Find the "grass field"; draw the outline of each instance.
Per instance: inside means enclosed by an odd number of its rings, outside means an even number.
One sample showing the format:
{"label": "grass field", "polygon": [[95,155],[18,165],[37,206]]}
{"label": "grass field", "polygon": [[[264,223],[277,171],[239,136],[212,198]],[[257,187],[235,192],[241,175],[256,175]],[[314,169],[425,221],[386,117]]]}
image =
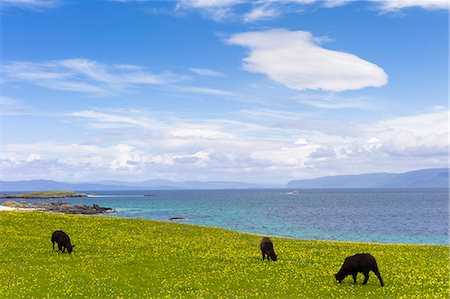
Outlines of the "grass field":
{"label": "grass field", "polygon": [[[39,212],[0,212],[0,298],[65,298],[69,297],[152,298],[331,298],[449,298],[449,246],[396,245],[298,240],[279,238],[272,238],[279,258],[277,262],[262,262],[259,247],[260,236],[241,233],[220,229],[173,223],[168,223],[138,219],[123,219],[107,217],[63,215]],[[368,252],[376,257],[381,274],[386,285],[382,288],[372,272],[367,285],[362,286],[363,275],[358,274],[358,285],[353,285],[351,275],[340,284],[336,283],[333,274],[338,271],[345,257],[360,252]],[[68,233],[76,246],[72,254],[61,254],[52,250],[51,235],[55,229],[61,229]]]}

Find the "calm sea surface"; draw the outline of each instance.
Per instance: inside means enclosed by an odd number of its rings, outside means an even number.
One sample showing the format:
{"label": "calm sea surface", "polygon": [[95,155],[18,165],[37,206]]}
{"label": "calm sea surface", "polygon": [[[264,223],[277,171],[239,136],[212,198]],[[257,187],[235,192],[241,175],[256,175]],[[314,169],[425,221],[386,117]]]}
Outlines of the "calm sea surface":
{"label": "calm sea surface", "polygon": [[115,215],[119,217],[144,218],[168,221],[172,217],[183,217],[188,219],[179,222],[220,227],[238,231],[268,235],[307,239],[358,241],[394,243],[433,244],[448,244],[449,216],[449,189],[348,189],[318,190],[283,190],[206,190],[196,191],[190,190],[178,191],[120,191],[88,192],[95,197],[71,199],[67,200],[73,203],[96,204],[113,208],[118,211]]}

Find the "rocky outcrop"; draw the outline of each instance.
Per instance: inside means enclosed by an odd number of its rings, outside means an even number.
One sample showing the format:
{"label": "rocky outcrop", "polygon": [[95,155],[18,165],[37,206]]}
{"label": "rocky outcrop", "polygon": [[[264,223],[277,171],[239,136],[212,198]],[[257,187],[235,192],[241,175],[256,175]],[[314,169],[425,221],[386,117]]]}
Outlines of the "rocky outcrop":
{"label": "rocky outcrop", "polygon": [[101,214],[109,212],[115,212],[115,210],[111,208],[106,207],[102,207],[96,204],[90,206],[82,204],[75,204],[73,205],[67,202],[40,202],[34,203],[22,202],[18,203],[14,201],[8,201],[2,204],[6,206],[19,209],[25,209],[45,211],[60,213],[69,214],[91,214],[89,215],[97,214]]}
{"label": "rocky outcrop", "polygon": [[188,218],[182,217],[172,217],[167,220],[176,221],[189,220]]}
{"label": "rocky outcrop", "polygon": [[87,197],[87,194],[81,193],[77,193],[69,191],[65,192],[66,191],[51,191],[49,192],[32,192],[20,194],[0,194],[0,199],[54,199],[63,198],[80,197]]}

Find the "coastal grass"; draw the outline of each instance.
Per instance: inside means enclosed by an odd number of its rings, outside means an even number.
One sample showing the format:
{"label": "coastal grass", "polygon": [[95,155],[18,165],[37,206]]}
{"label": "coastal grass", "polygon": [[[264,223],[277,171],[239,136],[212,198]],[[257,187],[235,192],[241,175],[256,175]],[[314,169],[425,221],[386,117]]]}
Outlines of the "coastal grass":
{"label": "coastal grass", "polygon": [[77,195],[77,193],[73,191],[35,191],[33,192],[28,192],[21,195],[27,196],[26,195],[32,196],[47,197],[53,196],[51,197],[60,197],[73,196]]}
{"label": "coastal grass", "polygon": [[[112,298],[329,298],[449,298],[449,246],[404,245],[300,240],[272,237],[279,258],[277,262],[261,261],[259,246],[261,236],[230,231],[217,228],[135,219],[125,219],[101,216],[80,216],[24,211],[0,212],[0,298],[91,298],[95,297]],[[361,285],[364,276],[358,274],[358,284],[354,285],[350,275],[339,285],[332,275],[338,271],[345,257],[361,252],[371,253],[376,259],[386,286],[382,287],[373,272],[366,286]],[[50,238],[53,231],[58,229],[66,231],[76,246],[72,254],[62,254],[52,250]]]}

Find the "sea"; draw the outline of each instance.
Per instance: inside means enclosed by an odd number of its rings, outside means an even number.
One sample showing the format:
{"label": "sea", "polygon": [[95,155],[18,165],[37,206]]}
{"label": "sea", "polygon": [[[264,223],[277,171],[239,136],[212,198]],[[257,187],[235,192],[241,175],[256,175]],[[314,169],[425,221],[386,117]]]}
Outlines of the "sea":
{"label": "sea", "polygon": [[107,214],[114,217],[141,218],[168,221],[172,218],[180,218],[177,222],[223,228],[238,231],[270,236],[278,236],[301,239],[414,244],[449,244],[449,189],[269,189],[250,190],[171,190],[129,191],[85,191],[90,197],[62,199],[71,203],[96,204],[114,209],[118,212]]}

